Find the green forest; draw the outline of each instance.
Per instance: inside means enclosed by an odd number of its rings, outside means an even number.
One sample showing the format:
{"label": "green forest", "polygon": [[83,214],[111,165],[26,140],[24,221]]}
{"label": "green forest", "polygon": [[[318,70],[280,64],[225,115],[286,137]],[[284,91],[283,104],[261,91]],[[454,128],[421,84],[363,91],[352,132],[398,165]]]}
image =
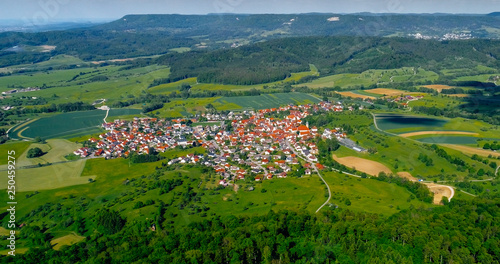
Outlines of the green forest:
{"label": "green forest", "polygon": [[[498,263],[500,259],[499,220],[499,200],[479,200],[467,201],[454,199],[451,203],[439,208],[428,209],[410,208],[389,217],[383,217],[376,214],[356,213],[346,209],[330,209],[316,215],[301,211],[271,211],[267,215],[244,217],[227,216],[222,218],[218,216],[177,229],[151,229],[151,223],[140,221],[129,223],[123,228],[123,219],[115,212],[106,210],[97,214],[94,220],[102,224],[102,232],[88,236],[85,242],[66,247],[59,251],[48,248],[42,244],[24,255],[2,258],[2,263],[203,263],[425,263]],[[33,244],[36,237],[42,230],[34,230]]]}
{"label": "green forest", "polygon": [[[171,75],[163,82],[173,82],[190,77],[198,77],[198,81],[206,83],[214,83],[247,85],[271,82],[284,79],[294,72],[300,72],[309,70],[309,64],[314,64],[322,76],[343,73],[359,73],[371,69],[391,69],[405,67],[421,67],[435,71],[452,62],[455,68],[471,68],[480,64],[500,69],[500,63],[496,58],[500,56],[500,41],[496,40],[445,41],[421,40],[413,40],[405,38],[349,37],[302,37],[300,38],[286,38],[274,40],[229,50],[220,50],[209,52],[193,52],[178,54],[169,54],[158,58],[157,62],[171,67]],[[462,60],[453,62],[458,55]]]}

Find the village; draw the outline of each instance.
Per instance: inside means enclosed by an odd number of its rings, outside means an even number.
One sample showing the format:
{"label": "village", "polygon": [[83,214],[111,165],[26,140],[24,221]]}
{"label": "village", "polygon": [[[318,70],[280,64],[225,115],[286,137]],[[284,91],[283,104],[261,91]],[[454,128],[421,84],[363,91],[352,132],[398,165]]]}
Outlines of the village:
{"label": "village", "polygon": [[[155,118],[136,118],[132,121],[117,120],[102,124],[103,128],[108,131],[97,138],[90,138],[85,147],[76,150],[74,154],[83,157],[103,157],[107,159],[122,157],[129,157],[133,152],[138,155],[162,152],[178,148],[202,147],[206,149],[206,154],[194,153],[168,160],[166,164],[199,164],[213,168],[222,178],[219,184],[228,185],[230,180],[242,180],[248,177],[253,180],[258,181],[275,178],[285,178],[289,175],[310,175],[313,168],[324,169],[317,159],[318,149],[314,139],[318,137],[348,141],[347,137],[342,128],[330,129],[326,128],[320,133],[317,127],[304,124],[302,120],[309,115],[319,111],[336,112],[344,112],[344,106],[340,103],[321,102],[317,104],[293,105],[255,111],[246,111],[239,113],[230,112],[226,115],[218,113],[203,113],[199,119],[207,120],[201,125],[187,125],[198,122],[199,118],[189,119],[162,120]],[[361,150],[360,146],[354,146],[354,150]],[[353,107],[346,107],[352,111]]]}

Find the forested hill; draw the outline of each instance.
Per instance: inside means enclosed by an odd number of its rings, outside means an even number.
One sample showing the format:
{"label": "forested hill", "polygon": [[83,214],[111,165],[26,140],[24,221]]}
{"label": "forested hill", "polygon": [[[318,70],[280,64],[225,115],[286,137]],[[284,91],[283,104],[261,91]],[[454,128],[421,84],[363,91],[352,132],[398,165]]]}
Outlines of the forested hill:
{"label": "forested hill", "polygon": [[331,14],[312,13],[308,14],[256,14],[250,15],[246,14],[176,15],[128,15],[116,21],[95,27],[95,29],[106,30],[145,32],[151,32],[164,31],[176,36],[185,37],[201,36],[208,35],[212,39],[224,39],[249,38],[257,40],[269,37],[294,36],[404,36],[417,33],[434,37],[441,37],[448,33],[471,32],[471,36],[477,38],[500,38],[489,28],[499,28],[500,21],[498,17],[483,15],[417,14],[373,14],[369,13],[351,14]]}
{"label": "forested hill", "polygon": [[[422,38],[444,39],[451,38],[477,38],[500,39],[500,17],[492,15],[462,15],[374,14],[364,13],[362,14],[266,14],[253,15],[235,14],[213,15],[128,15],[116,21],[88,28],[34,33],[26,33],[12,32],[0,33],[0,67],[48,60],[51,56],[62,54],[75,56],[85,61],[115,59],[164,54],[175,48],[202,50],[207,49],[212,50],[250,44],[266,40],[287,37],[312,36],[366,36]],[[55,50],[48,52],[29,52],[29,47],[41,45],[56,46]],[[12,47],[22,47],[13,52]]]}
{"label": "forested hill", "polygon": [[159,58],[158,63],[171,66],[171,76],[163,82],[175,81],[189,77],[198,77],[198,81],[209,83],[240,84],[248,85],[282,80],[294,72],[309,71],[309,64],[314,64],[319,70],[322,75],[342,73],[356,73],[371,69],[390,69],[402,67],[421,67],[431,70],[436,70],[440,67],[452,65],[456,68],[468,67],[472,68],[479,64],[500,69],[500,40],[466,40],[454,41],[412,40],[405,38],[355,37],[300,37],[277,39],[232,49],[227,49],[208,52],[191,52],[179,54],[168,54]]}
{"label": "forested hill", "polygon": [[[400,212],[388,218],[374,214],[358,213],[343,209],[331,209],[322,214],[311,215],[304,212],[272,211],[262,216],[240,217],[231,216],[223,217],[216,216],[201,222],[192,222],[187,226],[173,230],[163,229],[151,230],[148,220],[138,220],[121,230],[123,219],[119,218],[106,219],[106,225],[113,225],[116,221],[118,227],[103,233],[95,232],[81,243],[62,248],[58,251],[51,249],[50,244],[32,248],[25,254],[0,258],[0,263],[285,263],[478,263],[500,263],[500,221],[499,201],[480,200],[466,201],[454,199],[449,205],[432,209],[419,209],[411,208]],[[39,229],[33,229],[33,234],[39,234],[33,241],[37,240],[42,234]]]}

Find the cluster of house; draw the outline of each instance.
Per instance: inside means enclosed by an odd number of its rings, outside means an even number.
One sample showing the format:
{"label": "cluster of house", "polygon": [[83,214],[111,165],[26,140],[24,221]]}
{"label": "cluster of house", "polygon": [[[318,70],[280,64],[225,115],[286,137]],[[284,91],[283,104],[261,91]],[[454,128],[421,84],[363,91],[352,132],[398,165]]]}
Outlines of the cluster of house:
{"label": "cluster of house", "polygon": [[[188,126],[185,119],[166,120],[154,118],[136,118],[132,121],[117,120],[101,125],[108,131],[97,138],[89,138],[91,147],[87,147],[76,150],[75,154],[83,157],[94,156],[102,156],[107,158],[126,157],[133,151],[139,154],[150,154],[152,149],[162,152],[179,146],[183,147],[200,146],[206,149],[206,154],[190,154],[169,160],[168,165],[179,163],[186,163],[199,164],[211,167],[225,179],[220,184],[227,184],[228,180],[239,179],[245,179],[245,175],[252,175],[256,181],[275,177],[282,178],[292,171],[295,165],[299,165],[299,157],[305,161],[306,165],[315,164],[317,168],[322,168],[317,159],[318,149],[316,145],[311,139],[320,136],[327,138],[336,137],[340,139],[346,137],[341,128],[331,129],[325,129],[321,135],[315,126],[304,125],[302,120],[313,112],[321,110],[338,112],[343,110],[343,105],[321,102],[313,105],[292,105],[256,111],[247,111],[240,113],[231,112],[225,115],[205,113],[201,116],[210,121],[209,125]],[[311,173],[310,168],[306,167],[305,174]],[[276,118],[281,113],[281,118]],[[194,122],[199,120],[190,120]]]}
{"label": "cluster of house", "polygon": [[394,102],[401,103],[403,107],[407,107],[409,102],[411,101],[415,101],[423,98],[423,96],[419,95],[420,96],[404,95],[406,96],[402,96],[391,99]]}

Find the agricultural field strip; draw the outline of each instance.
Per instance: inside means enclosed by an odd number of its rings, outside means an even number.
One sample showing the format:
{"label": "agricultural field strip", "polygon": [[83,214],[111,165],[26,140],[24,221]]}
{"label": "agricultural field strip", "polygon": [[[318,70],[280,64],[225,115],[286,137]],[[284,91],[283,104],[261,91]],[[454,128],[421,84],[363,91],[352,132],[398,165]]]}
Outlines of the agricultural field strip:
{"label": "agricultural field strip", "polygon": [[455,135],[453,134],[460,135],[464,135],[479,136],[479,133],[474,132],[462,131],[416,131],[418,132],[413,132],[398,134],[398,136],[407,138],[410,137],[422,135]]}

